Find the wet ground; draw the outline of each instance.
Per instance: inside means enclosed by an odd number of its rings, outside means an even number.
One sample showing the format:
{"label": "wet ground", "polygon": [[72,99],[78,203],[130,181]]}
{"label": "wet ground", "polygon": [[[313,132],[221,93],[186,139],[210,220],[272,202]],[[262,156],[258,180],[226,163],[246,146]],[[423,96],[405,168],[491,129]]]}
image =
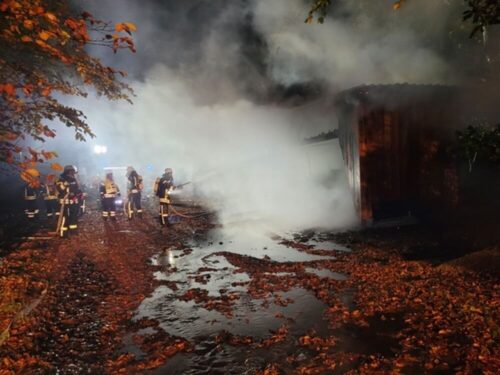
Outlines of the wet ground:
{"label": "wet ground", "polygon": [[[277,293],[280,299],[288,302],[283,304],[269,303],[266,298],[251,298],[248,294],[247,286],[254,275],[247,273],[230,263],[226,258],[225,253],[254,257],[280,263],[295,264],[334,258],[334,254],[324,256],[312,255],[286,247],[276,236],[252,232],[251,228],[242,228],[221,229],[212,230],[202,238],[195,239],[189,243],[189,250],[168,248],[152,258],[152,263],[162,268],[154,274],[156,278],[171,285],[175,284],[174,290],[166,285],[159,286],[151,296],[142,302],[135,319],[147,318],[158,320],[161,328],[171,335],[184,337],[195,345],[192,353],[180,355],[158,370],[157,374],[180,373],[252,373],[278,358],[285,356],[293,346],[285,344],[270,351],[262,349],[254,352],[228,346],[222,348],[217,342],[216,337],[220,332],[249,337],[255,341],[267,339],[284,324],[288,324],[291,337],[297,337],[313,330],[321,334],[329,334],[329,329],[322,315],[327,306],[304,288],[294,288],[285,292]],[[218,298],[230,295],[234,300],[229,317],[216,310],[207,310],[202,303],[181,300],[191,288],[206,291],[208,296]],[[304,270],[320,277],[344,280],[346,275],[328,270],[309,267]],[[323,249],[339,248],[349,251],[345,247],[329,242]],[[277,271],[276,276],[292,276],[295,274]]]}
{"label": "wet ground", "polygon": [[82,374],[120,373],[187,374],[277,374],[409,373],[498,373],[499,280],[486,278],[451,266],[405,259],[405,251],[414,245],[414,239],[400,236],[396,242],[374,236],[366,238],[352,234],[321,233],[310,231],[303,233],[273,233],[263,226],[241,223],[224,227],[217,225],[215,217],[195,215],[199,209],[183,209],[183,213],[197,217],[178,219],[172,227],[160,228],[151,206],[142,220],[127,221],[122,215],[117,222],[103,223],[95,206],[82,218],[80,233],[67,240],[26,240],[2,258],[0,265],[2,296],[0,303],[0,374]]}

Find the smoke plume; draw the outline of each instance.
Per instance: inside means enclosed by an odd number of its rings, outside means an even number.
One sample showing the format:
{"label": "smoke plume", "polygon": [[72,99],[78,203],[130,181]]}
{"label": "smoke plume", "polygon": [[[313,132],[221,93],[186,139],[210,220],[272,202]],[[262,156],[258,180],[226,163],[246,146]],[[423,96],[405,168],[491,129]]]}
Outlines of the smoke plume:
{"label": "smoke plume", "polygon": [[[193,180],[193,189],[216,208],[223,223],[241,219],[265,221],[271,228],[284,230],[317,227],[338,228],[353,225],[356,221],[339,147],[336,141],[304,146],[304,138],[337,128],[337,120],[331,105],[335,92],[360,84],[408,82],[415,83],[452,83],[458,75],[457,66],[445,58],[449,20],[459,14],[456,7],[432,0],[412,2],[396,15],[384,2],[362,1],[338,1],[324,25],[307,25],[303,22],[308,10],[308,3],[300,0],[172,1],[141,2],[132,0],[117,2],[109,0],[86,3],[97,18],[137,23],[137,55],[119,54],[114,56],[102,50],[91,51],[108,63],[128,70],[136,96],[133,106],[90,99],[69,103],[84,110],[100,144],[108,144],[109,152],[105,160],[93,160],[93,165],[133,165],[144,175],[158,176],[165,167],[172,167],[178,182]],[[423,30],[424,19],[430,26]]]}

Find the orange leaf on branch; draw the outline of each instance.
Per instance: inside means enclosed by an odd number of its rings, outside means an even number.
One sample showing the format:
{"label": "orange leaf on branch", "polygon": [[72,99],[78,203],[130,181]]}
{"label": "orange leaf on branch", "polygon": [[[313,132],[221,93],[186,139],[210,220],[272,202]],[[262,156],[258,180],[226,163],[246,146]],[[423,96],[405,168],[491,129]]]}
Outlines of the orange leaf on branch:
{"label": "orange leaf on branch", "polygon": [[52,163],[51,165],[51,169],[58,171],[63,171],[63,167],[58,163]]}
{"label": "orange leaf on branch", "polygon": [[125,22],[123,23],[119,23],[115,25],[115,30],[118,32],[126,31],[130,36],[131,35],[131,31],[135,31],[137,30],[136,25],[130,22]]}
{"label": "orange leaf on branch", "polygon": [[43,132],[46,137],[50,137],[51,138],[55,137],[56,133],[52,130],[47,127],[46,126],[43,130]]}
{"label": "orange leaf on branch", "polygon": [[40,154],[35,150],[30,147],[28,147],[28,150],[32,157],[32,161],[36,161],[38,160],[38,156]]}
{"label": "orange leaf on branch", "polygon": [[25,171],[26,173],[33,177],[39,177],[40,175],[39,171],[37,169],[31,168]]}
{"label": "orange leaf on branch", "polygon": [[52,90],[50,87],[45,87],[43,90],[42,88],[41,95],[45,97],[49,96]]}
{"label": "orange leaf on branch", "polygon": [[399,10],[401,8],[403,0],[398,0],[400,1],[396,1],[393,5],[393,9],[395,10]]}
{"label": "orange leaf on branch", "polygon": [[7,140],[12,141],[14,141],[19,138],[19,135],[12,132],[7,132],[3,134],[2,133],[2,137]]}
{"label": "orange leaf on branch", "polygon": [[0,91],[2,91],[6,93],[6,94],[10,96],[14,96],[15,94],[16,89],[14,85],[11,83],[5,83],[7,84],[0,85]]}
{"label": "orange leaf on branch", "polygon": [[27,170],[25,171],[21,171],[20,174],[21,179],[27,183],[32,187],[36,187],[35,188],[40,186],[40,182],[37,175],[36,177],[27,171],[33,171],[31,170]]}
{"label": "orange leaf on branch", "polygon": [[[14,158],[14,140],[25,135],[29,135],[40,141],[45,137],[55,137],[55,131],[46,127],[37,127],[44,120],[59,119],[61,123],[74,128],[79,140],[84,140],[86,136],[93,136],[82,112],[62,104],[55,98],[50,96],[52,91],[56,90],[66,95],[86,96],[88,87],[111,100],[128,100],[132,90],[123,82],[119,80],[121,73],[108,69],[99,59],[90,55],[84,47],[90,43],[113,48],[113,39],[104,39],[102,31],[109,32],[115,25],[94,19],[90,12],[76,13],[73,7],[67,6],[68,1],[34,0],[2,0],[0,4],[2,22],[0,24],[0,42],[4,48],[2,55],[2,68],[0,72],[0,97],[5,98],[0,103],[0,113],[9,115],[3,123],[7,124],[0,134],[0,159],[11,162],[19,169],[23,160]],[[24,159],[39,162],[41,156],[45,161],[56,156],[50,152],[40,153],[32,149]],[[118,28],[129,34],[137,29],[134,23],[125,22]],[[46,68],[59,65],[65,63],[64,71],[54,75]],[[133,44],[132,40],[123,39],[118,42],[117,48],[131,48]],[[6,133],[8,132],[15,134],[11,139]]]}
{"label": "orange leaf on branch", "polygon": [[53,152],[41,151],[41,152],[43,156],[46,160],[49,160],[57,156],[57,154]]}

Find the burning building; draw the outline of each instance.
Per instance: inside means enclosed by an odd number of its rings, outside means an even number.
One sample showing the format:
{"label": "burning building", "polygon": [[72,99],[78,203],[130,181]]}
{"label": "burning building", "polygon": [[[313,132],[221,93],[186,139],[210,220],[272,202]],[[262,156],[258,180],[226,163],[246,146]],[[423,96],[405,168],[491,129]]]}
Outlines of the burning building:
{"label": "burning building", "polygon": [[464,126],[471,118],[473,104],[465,98],[463,89],[451,86],[397,84],[399,85],[373,85],[356,87],[340,93],[335,100],[339,122],[339,140],[347,170],[356,209],[361,220],[366,223],[376,220],[407,215],[424,215],[434,211],[442,212],[456,208],[460,199],[460,176],[458,165],[452,152],[456,131]]}

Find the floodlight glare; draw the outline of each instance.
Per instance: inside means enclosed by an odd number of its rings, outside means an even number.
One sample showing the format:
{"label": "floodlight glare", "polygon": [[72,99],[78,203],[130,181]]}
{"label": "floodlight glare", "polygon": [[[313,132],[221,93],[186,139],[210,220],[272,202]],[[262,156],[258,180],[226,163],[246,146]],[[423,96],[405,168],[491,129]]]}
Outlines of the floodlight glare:
{"label": "floodlight glare", "polygon": [[94,153],[97,154],[103,154],[107,153],[107,146],[101,145],[95,145],[94,148]]}

